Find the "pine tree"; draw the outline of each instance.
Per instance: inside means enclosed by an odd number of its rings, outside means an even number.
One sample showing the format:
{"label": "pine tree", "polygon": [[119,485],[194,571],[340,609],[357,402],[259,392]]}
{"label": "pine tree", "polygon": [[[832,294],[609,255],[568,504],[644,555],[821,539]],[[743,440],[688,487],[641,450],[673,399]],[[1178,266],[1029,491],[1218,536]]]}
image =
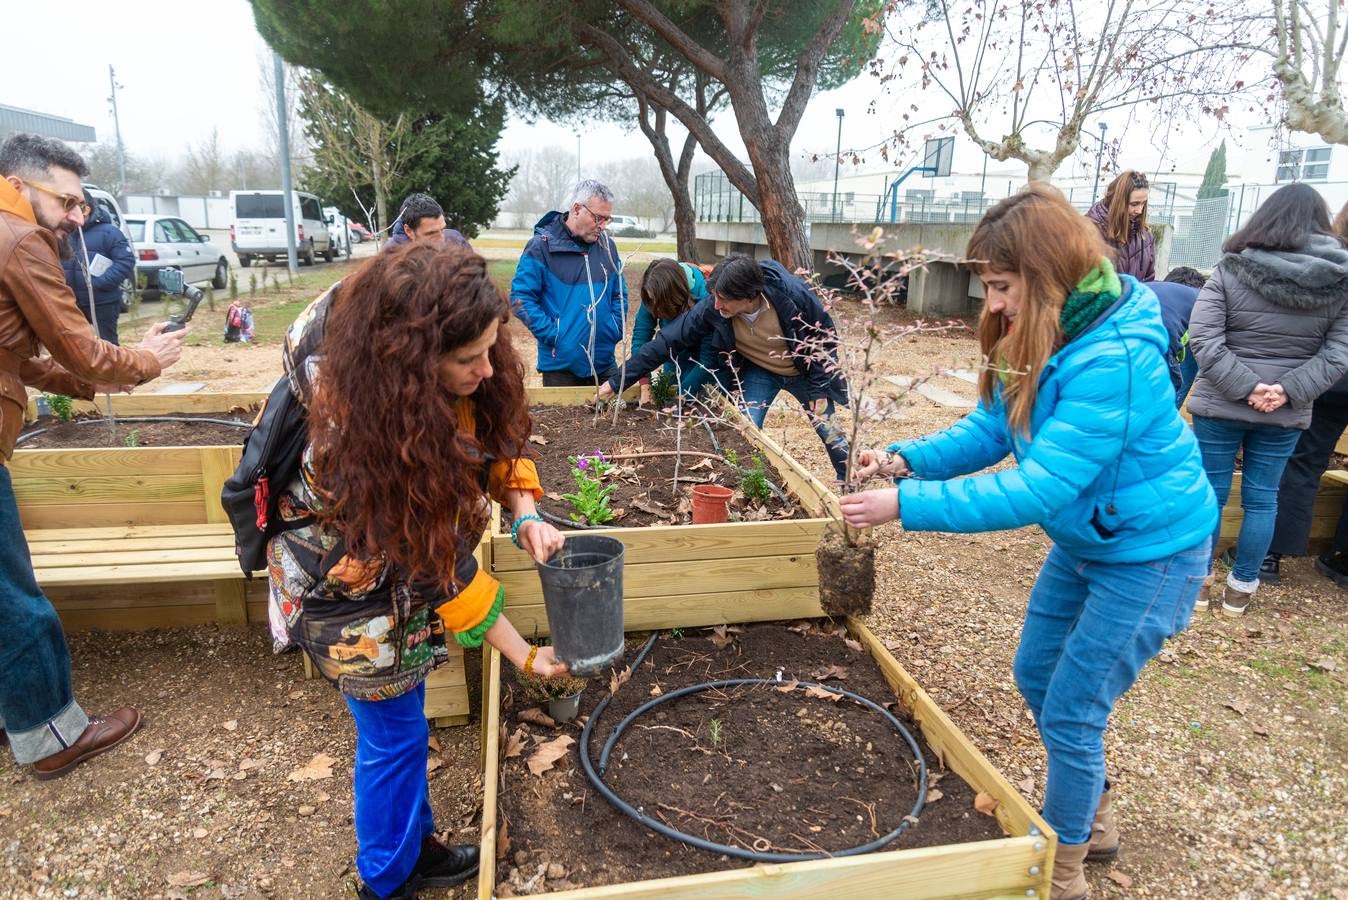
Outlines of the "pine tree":
{"label": "pine tree", "polygon": [[1197,195],[1198,200],[1214,199],[1226,196],[1224,186],[1226,179],[1226,147],[1224,139],[1221,144],[1211,154],[1206,167],[1203,179]]}

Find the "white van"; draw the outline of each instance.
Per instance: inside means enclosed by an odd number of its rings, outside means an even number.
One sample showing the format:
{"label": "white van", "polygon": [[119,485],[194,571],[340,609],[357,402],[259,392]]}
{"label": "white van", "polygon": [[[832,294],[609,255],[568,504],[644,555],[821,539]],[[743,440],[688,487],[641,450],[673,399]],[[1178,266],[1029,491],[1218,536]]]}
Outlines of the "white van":
{"label": "white van", "polygon": [[[288,253],[285,225],[284,192],[277,190],[259,191],[230,191],[230,200],[234,220],[230,227],[231,247],[237,255],[241,266],[249,267],[254,259],[285,261]],[[313,265],[318,254],[331,263],[335,254],[319,198],[309,193],[294,191],[291,196],[297,230],[296,241],[298,257],[305,263]]]}

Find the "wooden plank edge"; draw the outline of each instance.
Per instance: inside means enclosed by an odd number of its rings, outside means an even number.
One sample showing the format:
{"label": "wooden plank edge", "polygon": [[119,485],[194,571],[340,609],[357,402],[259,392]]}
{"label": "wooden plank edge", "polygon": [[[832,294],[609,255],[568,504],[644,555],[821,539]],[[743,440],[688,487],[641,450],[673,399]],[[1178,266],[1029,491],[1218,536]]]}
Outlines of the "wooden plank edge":
{"label": "wooden plank edge", "polygon": [[483,752],[483,808],[478,881],[478,900],[492,900],[494,894],[496,857],[498,788],[500,747],[499,742],[501,687],[501,655],[495,648],[483,643],[483,649],[488,655],[484,663],[484,705],[481,713],[484,731]]}
{"label": "wooden plank edge", "polygon": [[1029,874],[1035,866],[1046,869],[1046,848],[1035,848],[1042,841],[1032,837],[1014,837],[987,841],[961,843],[800,862],[759,864],[735,869],[538,894],[558,900],[738,900],[750,897],[779,897],[788,900],[801,900],[845,894],[848,900],[944,900],[950,898],[1027,897],[1027,891],[1036,890],[1034,896],[1047,897],[1047,892],[1038,892],[1039,876]]}
{"label": "wooden plank edge", "polygon": [[930,735],[942,746],[952,745],[962,748],[965,759],[946,753],[941,754],[946,764],[977,790],[986,792],[998,799],[997,818],[1007,832],[1015,836],[1048,836],[1051,843],[1050,854],[1056,847],[1056,834],[1013,786],[983,755],[887,649],[874,633],[859,618],[848,616],[847,628],[868,650],[896,691],[900,701],[911,707],[908,711],[925,736]]}

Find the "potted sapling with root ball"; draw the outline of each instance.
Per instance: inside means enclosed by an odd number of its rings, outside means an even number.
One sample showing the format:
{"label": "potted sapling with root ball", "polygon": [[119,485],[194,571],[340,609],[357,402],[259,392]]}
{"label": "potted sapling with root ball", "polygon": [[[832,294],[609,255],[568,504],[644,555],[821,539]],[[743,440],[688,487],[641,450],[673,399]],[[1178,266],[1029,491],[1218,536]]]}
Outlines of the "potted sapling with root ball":
{"label": "potted sapling with root ball", "polygon": [[[920,250],[885,252],[883,228],[877,226],[867,235],[858,238],[861,261],[830,251],[829,262],[845,270],[846,280],[843,290],[829,289],[816,282],[814,288],[830,311],[844,303],[858,303],[863,311],[859,324],[847,333],[806,335],[796,353],[809,353],[842,373],[849,385],[851,416],[844,488],[855,491],[860,485],[858,453],[873,443],[889,443],[876,433],[878,425],[895,416],[910,392],[942,371],[915,374],[899,389],[878,370],[880,355],[887,349],[911,338],[914,334],[962,330],[968,327],[957,321],[920,321],[899,325],[885,321],[884,308],[898,306],[909,274],[932,261],[959,262],[955,258]],[[816,550],[822,609],[828,615],[864,615],[870,613],[875,587],[874,547],[868,530],[845,525],[832,498],[828,498],[829,524]]]}
{"label": "potted sapling with root ball", "polygon": [[574,720],[578,716],[580,699],[587,682],[585,678],[569,677],[544,678],[537,675],[520,672],[516,674],[517,681],[523,686],[526,695],[533,701],[547,704],[548,715],[559,723],[566,723]]}

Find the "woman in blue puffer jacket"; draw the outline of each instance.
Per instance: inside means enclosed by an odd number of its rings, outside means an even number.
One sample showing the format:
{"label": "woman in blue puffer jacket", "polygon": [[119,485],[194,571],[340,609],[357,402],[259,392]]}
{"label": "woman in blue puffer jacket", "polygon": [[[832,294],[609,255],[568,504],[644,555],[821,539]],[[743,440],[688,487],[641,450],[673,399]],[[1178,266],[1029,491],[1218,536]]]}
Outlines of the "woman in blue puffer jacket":
{"label": "woman in blue puffer jacket", "polygon": [[[1113,858],[1119,845],[1106,782],[1103,735],[1111,710],[1166,639],[1187,626],[1207,570],[1210,537],[1219,516],[1195,438],[1177,412],[1165,357],[1169,343],[1155,295],[1130,275],[1117,276],[1097,233],[1052,187],[1035,185],[993,207],[978,225],[966,251],[988,297],[979,326],[982,353],[990,362],[980,377],[980,404],[969,416],[940,434],[858,453],[859,476],[882,474],[903,480],[894,488],[854,493],[842,499],[843,517],[854,528],[900,519],[906,529],[972,532],[1041,525],[1054,542],[1031,594],[1014,666],[1017,684],[1034,716],[1047,751],[1048,773],[1043,815],[1060,836],[1053,876],[1053,898],[1085,897],[1084,860]],[[961,478],[997,463],[1010,452],[1019,463],[1013,468]]]}

